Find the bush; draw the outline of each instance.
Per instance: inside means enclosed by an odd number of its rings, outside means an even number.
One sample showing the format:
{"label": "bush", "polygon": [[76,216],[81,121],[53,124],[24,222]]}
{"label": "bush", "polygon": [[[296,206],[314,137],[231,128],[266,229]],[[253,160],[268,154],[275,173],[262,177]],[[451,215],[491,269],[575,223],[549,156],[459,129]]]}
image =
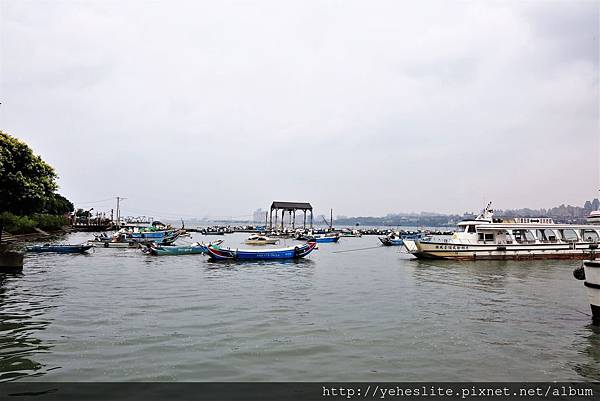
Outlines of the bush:
{"label": "bush", "polygon": [[14,234],[23,234],[35,232],[36,227],[43,230],[57,230],[69,223],[66,218],[62,216],[43,214],[36,214],[29,216],[18,216],[8,212],[2,212],[0,217],[3,221],[5,231]]}

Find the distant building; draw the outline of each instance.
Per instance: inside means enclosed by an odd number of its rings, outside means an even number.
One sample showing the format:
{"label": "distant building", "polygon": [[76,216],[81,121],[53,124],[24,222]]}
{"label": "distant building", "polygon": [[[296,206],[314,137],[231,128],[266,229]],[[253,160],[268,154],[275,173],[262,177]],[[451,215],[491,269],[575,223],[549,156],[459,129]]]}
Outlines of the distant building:
{"label": "distant building", "polygon": [[265,223],[267,214],[268,212],[262,209],[262,208],[258,208],[260,209],[255,210],[253,214],[253,219],[254,223]]}

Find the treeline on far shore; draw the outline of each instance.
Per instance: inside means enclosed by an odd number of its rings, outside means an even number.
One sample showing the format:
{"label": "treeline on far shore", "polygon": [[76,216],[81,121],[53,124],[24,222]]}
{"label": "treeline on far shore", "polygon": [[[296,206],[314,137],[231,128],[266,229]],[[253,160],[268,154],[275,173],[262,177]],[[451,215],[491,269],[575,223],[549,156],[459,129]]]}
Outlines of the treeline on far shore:
{"label": "treeline on far shore", "polygon": [[[421,227],[444,227],[453,226],[458,222],[465,219],[475,217],[475,214],[467,213],[462,215],[452,214],[420,213],[413,213],[409,214],[391,214],[381,217],[371,217],[367,216],[353,217],[339,216],[333,221],[337,226],[398,226]],[[529,209],[529,208],[506,210],[495,210],[494,217],[550,217],[557,223],[567,223],[584,224],[591,211],[600,209],[600,202],[597,198],[591,201],[586,201],[582,207],[567,205],[562,205],[547,209]]]}

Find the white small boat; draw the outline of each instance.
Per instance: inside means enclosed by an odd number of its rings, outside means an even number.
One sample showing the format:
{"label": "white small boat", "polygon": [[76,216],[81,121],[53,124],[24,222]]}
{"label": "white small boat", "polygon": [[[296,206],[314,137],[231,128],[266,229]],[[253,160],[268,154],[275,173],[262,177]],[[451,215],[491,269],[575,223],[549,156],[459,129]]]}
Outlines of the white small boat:
{"label": "white small boat", "polygon": [[596,224],[600,223],[600,210],[595,210],[597,211],[592,211],[587,218],[588,223],[595,224]]}
{"label": "white small boat", "polygon": [[276,238],[272,238],[262,235],[255,234],[257,235],[252,235],[245,240],[245,244],[252,245],[258,245],[275,244],[280,240]]}

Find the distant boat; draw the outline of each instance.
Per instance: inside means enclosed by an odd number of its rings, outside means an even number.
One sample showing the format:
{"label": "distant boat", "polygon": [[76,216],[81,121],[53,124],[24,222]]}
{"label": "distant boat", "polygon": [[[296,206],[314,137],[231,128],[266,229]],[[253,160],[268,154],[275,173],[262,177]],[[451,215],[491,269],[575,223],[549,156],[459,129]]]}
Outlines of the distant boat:
{"label": "distant boat", "polygon": [[223,240],[212,241],[210,244],[205,244],[197,242],[190,245],[185,245],[179,246],[173,245],[165,246],[152,244],[147,246],[143,250],[144,253],[148,253],[156,256],[179,255],[198,254],[207,253],[208,249],[207,250],[208,245],[213,245],[216,246],[222,243]]}
{"label": "distant boat", "polygon": [[180,231],[174,231],[160,237],[150,238],[133,238],[125,233],[119,232],[110,237],[104,233],[102,235],[98,235],[92,240],[87,242],[92,243],[99,244],[98,247],[111,248],[138,248],[142,245],[150,243],[154,243],[162,245],[170,245],[178,239],[182,232]]}
{"label": "distant boat", "polygon": [[[316,235],[312,237],[316,242],[317,243],[337,243],[339,240],[341,238],[337,235]],[[309,241],[311,240],[310,238]]]}
{"label": "distant boat", "polygon": [[595,210],[597,211],[592,211],[587,218],[587,222],[589,223],[596,224],[600,223],[600,210]]}
{"label": "distant boat", "polygon": [[362,237],[362,233],[360,231],[356,230],[351,230],[345,229],[347,230],[342,230],[340,234],[341,237]]}
{"label": "distant boat", "polygon": [[34,252],[41,253],[45,252],[50,253],[83,253],[87,251],[93,247],[93,245],[86,244],[74,245],[50,244],[46,244],[40,245],[27,246],[26,249],[27,252]]}
{"label": "distant boat", "polygon": [[402,232],[400,233],[392,233],[384,237],[378,237],[382,244],[386,246],[400,246],[404,244],[404,240],[416,240],[421,238],[424,234],[417,232]]}
{"label": "distant boat", "polygon": [[215,230],[201,230],[203,231],[199,231],[204,235],[224,235],[225,233],[225,231]]}
{"label": "distant boat", "polygon": [[89,241],[97,248],[139,248],[146,243],[141,242],[137,242],[133,241],[129,242],[122,242],[102,241]]}
{"label": "distant boat", "polygon": [[312,241],[299,246],[275,249],[253,250],[224,249],[211,245],[207,247],[209,257],[213,260],[270,260],[293,259],[303,258],[312,252],[316,245],[316,242]]}
{"label": "distant boat", "polygon": [[252,235],[245,240],[245,244],[254,245],[258,245],[275,244],[280,240],[276,238],[270,238],[266,236],[262,235]]}
{"label": "distant boat", "polygon": [[393,234],[383,237],[378,237],[382,244],[386,246],[400,246],[404,244],[403,239]]}

